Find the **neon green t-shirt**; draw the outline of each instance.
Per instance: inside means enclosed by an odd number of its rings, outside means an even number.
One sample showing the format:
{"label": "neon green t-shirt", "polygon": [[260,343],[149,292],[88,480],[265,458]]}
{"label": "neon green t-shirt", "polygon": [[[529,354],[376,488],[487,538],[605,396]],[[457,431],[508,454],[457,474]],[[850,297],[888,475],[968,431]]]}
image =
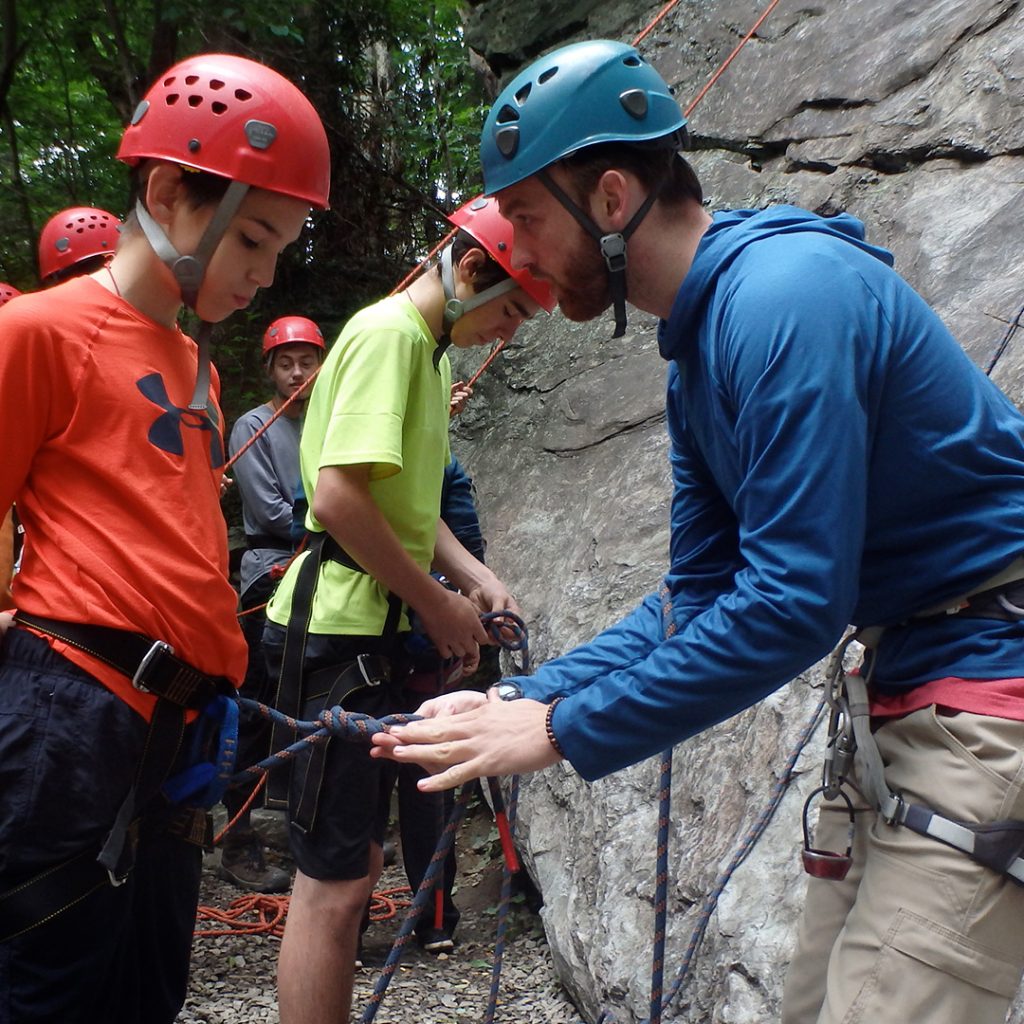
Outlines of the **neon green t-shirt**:
{"label": "neon green t-shirt", "polygon": [[[435,340],[414,304],[401,294],[368,306],[350,319],[327,357],[308,401],[300,449],[301,479],[310,504],[305,527],[318,532],[324,527],[314,518],[311,505],[320,468],[330,466],[371,464],[370,493],[407,552],[427,572],[434,556],[444,468],[450,459],[448,441],[451,368],[446,354],[434,368]],[[380,635],[387,615],[387,591],[373,577],[325,560],[314,596],[310,632],[324,634]],[[266,615],[273,622],[286,626],[290,614],[292,593],[304,554],[293,562],[269,604]],[[402,629],[409,628],[403,614]]]}

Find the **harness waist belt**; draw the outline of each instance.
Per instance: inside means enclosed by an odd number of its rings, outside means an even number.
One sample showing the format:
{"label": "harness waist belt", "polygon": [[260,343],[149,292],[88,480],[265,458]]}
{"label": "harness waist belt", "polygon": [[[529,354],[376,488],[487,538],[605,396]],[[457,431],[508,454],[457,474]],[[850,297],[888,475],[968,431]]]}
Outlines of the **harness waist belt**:
{"label": "harness waist belt", "polygon": [[20,612],[15,617],[16,622],[53,637],[94,656],[130,679],[136,690],[171,702],[179,707],[199,710],[220,694],[234,694],[235,688],[227,678],[207,675],[176,656],[169,644],[138,633],[109,627],[67,622]]}
{"label": "harness waist belt", "polygon": [[318,543],[322,551],[322,557],[340,564],[361,574],[368,575],[367,571],[339,545],[329,533],[313,533],[307,532],[307,541],[311,551]]}
{"label": "harness waist belt", "polygon": [[903,824],[919,834],[934,838],[969,855],[972,859],[997,872],[1005,874],[1019,884],[1024,885],[1024,821],[1012,820],[980,824],[960,822],[949,819],[925,807],[904,803],[894,823]]}
{"label": "harness waist belt", "polygon": [[948,615],[959,615],[963,617],[976,617],[1013,619],[998,598],[1002,595],[1019,590],[1024,584],[1024,558],[1017,558],[1001,571],[961,596],[949,599],[925,609],[911,617],[915,620],[936,618]]}
{"label": "harness waist belt", "polygon": [[280,551],[290,551],[292,546],[289,539],[267,534],[246,534],[246,546],[248,550],[270,549]]}

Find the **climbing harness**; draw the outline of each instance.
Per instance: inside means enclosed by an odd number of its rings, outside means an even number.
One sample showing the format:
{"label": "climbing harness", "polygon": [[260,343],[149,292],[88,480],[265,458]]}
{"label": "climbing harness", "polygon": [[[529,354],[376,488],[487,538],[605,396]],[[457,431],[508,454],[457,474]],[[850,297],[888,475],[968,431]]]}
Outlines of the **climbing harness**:
{"label": "climbing harness", "polygon": [[[225,678],[208,676],[177,657],[169,644],[143,635],[107,627],[69,623],[19,612],[14,622],[88,652],[131,679],[136,690],[157,698],[143,751],[131,787],[98,854],[89,849],[0,894],[0,943],[28,931],[72,906],[103,885],[121,886],[131,870],[140,827],[158,798],[166,803],[161,812],[177,802],[175,796],[217,800],[233,770],[237,731],[237,708],[234,704],[234,686]],[[198,761],[181,776],[167,779],[182,747],[187,712],[209,710],[206,723],[222,725],[212,763],[204,769]],[[180,805],[171,812],[167,830],[197,845],[209,845],[213,838],[208,816],[202,806]],[[209,732],[196,727],[196,735],[203,734],[203,749],[210,747]]]}
{"label": "climbing harness", "polygon": [[[306,643],[312,614],[314,594],[325,559],[335,561],[359,573],[366,572],[327,532],[311,533],[306,556],[297,573],[273,706],[292,719],[297,719],[304,692],[304,666]],[[378,656],[355,659],[327,689],[338,692],[352,693],[356,688],[384,686],[390,677],[390,661]],[[380,635],[386,643],[396,635],[402,611],[402,602],[394,595],[389,595],[387,616]],[[267,806],[282,809],[288,806],[288,780],[283,775],[267,784]],[[315,817],[315,798],[312,793],[307,801],[305,794],[301,803],[304,813],[300,826],[308,831]],[[279,722],[271,732],[271,750],[283,744],[285,734]],[[322,776],[323,758],[321,754],[311,766],[310,782]]]}
{"label": "climbing harness", "polygon": [[[953,820],[928,807],[909,802],[886,784],[883,762],[871,728],[869,691],[875,667],[877,646],[886,627],[880,626],[852,630],[836,650],[832,659],[826,693],[830,716],[822,785],[809,795],[804,807],[804,865],[808,873],[820,878],[842,879],[850,867],[854,816],[850,797],[842,790],[846,784],[857,787],[885,824],[905,827],[963,852],[977,862],[1024,885],[1024,821],[1008,820],[978,824]],[[904,625],[914,626],[946,616],[993,619],[1018,622],[1024,620],[1024,557],[960,597],[945,600],[911,617]],[[841,798],[848,808],[851,824],[849,847],[845,855],[812,848],[806,820],[811,802],[820,795],[829,800]],[[845,670],[845,657],[854,640],[866,647],[867,674]]]}
{"label": "climbing harness", "polygon": [[[233,775],[228,785],[251,785],[254,776],[264,777],[276,767],[291,763],[299,752],[312,746],[321,749],[331,737],[368,745],[375,733],[418,719],[416,715],[394,714],[378,718],[362,713],[346,711],[338,705],[323,708],[315,720],[301,721],[265,704],[246,698],[238,698],[240,708],[284,727],[298,737],[295,742]],[[420,886],[411,904],[362,1018],[364,1024],[372,1021],[423,910],[439,884],[439,876],[452,845],[456,831],[479,784],[478,779],[463,786]],[[510,905],[511,875],[520,869],[512,838],[515,825],[518,778],[513,777],[507,811],[497,779],[487,780],[504,857],[502,892],[498,914],[498,936],[487,1020],[492,1022],[496,1006],[506,920]],[[528,669],[528,628],[519,616],[509,611],[481,614],[481,621],[491,637],[505,649],[520,652]],[[271,905],[265,898],[255,905],[247,897],[247,902],[226,916],[232,921],[244,913],[255,913],[263,921],[271,921],[269,926],[257,923],[259,931],[283,929],[284,910],[280,910],[280,900]],[[243,925],[230,928],[232,932],[249,930]]]}

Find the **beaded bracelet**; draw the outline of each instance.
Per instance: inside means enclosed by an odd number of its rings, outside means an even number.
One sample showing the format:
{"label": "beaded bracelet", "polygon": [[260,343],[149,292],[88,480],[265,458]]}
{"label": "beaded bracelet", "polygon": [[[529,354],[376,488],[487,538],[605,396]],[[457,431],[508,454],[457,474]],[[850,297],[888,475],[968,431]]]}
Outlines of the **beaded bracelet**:
{"label": "beaded bracelet", "polygon": [[548,705],[545,720],[545,731],[548,740],[560,757],[564,758],[565,754],[556,737],[553,730],[552,723],[553,714],[556,707],[564,698],[562,697],[557,697]]}

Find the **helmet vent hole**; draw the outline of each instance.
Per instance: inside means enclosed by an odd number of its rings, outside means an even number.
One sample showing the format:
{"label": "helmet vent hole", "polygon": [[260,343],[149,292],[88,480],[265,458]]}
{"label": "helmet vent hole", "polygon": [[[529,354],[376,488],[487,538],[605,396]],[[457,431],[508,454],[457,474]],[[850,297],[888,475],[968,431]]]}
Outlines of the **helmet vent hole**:
{"label": "helmet vent hole", "polygon": [[515,98],[517,103],[521,106],[526,102],[532,88],[532,83],[528,83],[515,93]]}
{"label": "helmet vent hole", "polygon": [[539,75],[537,80],[539,84],[544,84],[556,75],[558,71],[558,67],[556,66],[546,70]]}
{"label": "helmet vent hole", "polygon": [[176,81],[176,76],[171,76],[165,79],[164,79],[163,83],[164,87],[169,87]]}
{"label": "helmet vent hole", "polygon": [[630,67],[638,67],[643,63],[640,57],[636,55],[631,55],[623,58],[623,65]]}
{"label": "helmet vent hole", "polygon": [[185,77],[185,84],[191,86],[196,84],[199,80],[199,76],[195,75],[190,75]]}
{"label": "helmet vent hole", "polygon": [[167,95],[165,99],[166,105],[171,106],[176,104],[180,97],[178,93],[173,93]]}
{"label": "helmet vent hole", "polygon": [[212,101],[211,108],[215,115],[220,115],[226,112],[228,109],[227,105],[219,101]]}
{"label": "helmet vent hole", "polygon": [[240,101],[249,101],[252,97],[252,93],[240,88],[235,90],[234,95]]}
{"label": "helmet vent hole", "polygon": [[498,113],[497,118],[497,123],[503,125],[513,123],[519,120],[519,114],[517,110],[509,104],[505,104]]}
{"label": "helmet vent hole", "polygon": [[194,94],[189,96],[188,101],[189,107],[196,108],[202,105],[203,99],[201,95]]}
{"label": "helmet vent hole", "polygon": [[219,90],[225,87],[225,84],[222,80],[214,79],[210,81],[210,88],[214,90]]}

